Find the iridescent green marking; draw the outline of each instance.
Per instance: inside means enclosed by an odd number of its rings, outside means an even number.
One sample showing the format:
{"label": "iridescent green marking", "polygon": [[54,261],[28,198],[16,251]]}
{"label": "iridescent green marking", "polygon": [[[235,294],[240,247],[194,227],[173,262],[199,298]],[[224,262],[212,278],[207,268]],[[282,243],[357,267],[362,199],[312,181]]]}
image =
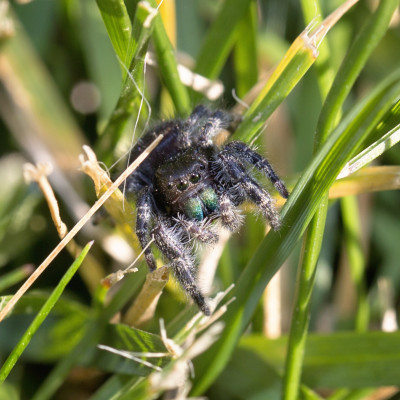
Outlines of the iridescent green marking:
{"label": "iridescent green marking", "polygon": [[203,220],[204,217],[202,209],[200,200],[196,196],[196,198],[189,198],[185,204],[185,210],[186,214],[189,218],[198,220],[199,221]]}
{"label": "iridescent green marking", "polygon": [[206,208],[210,211],[215,211],[218,207],[218,198],[214,190],[210,188],[207,188],[200,193],[200,198],[203,202]]}

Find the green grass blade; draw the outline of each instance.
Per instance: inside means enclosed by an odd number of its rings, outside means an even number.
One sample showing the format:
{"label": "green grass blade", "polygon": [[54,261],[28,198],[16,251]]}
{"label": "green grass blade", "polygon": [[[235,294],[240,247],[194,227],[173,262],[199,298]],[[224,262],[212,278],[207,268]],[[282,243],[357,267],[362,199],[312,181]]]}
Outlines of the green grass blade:
{"label": "green grass blade", "polygon": [[[326,194],[322,200],[308,228],[304,238],[299,262],[297,288],[290,329],[287,354],[283,380],[283,393],[282,398],[289,400],[297,398],[301,387],[300,381],[304,354],[304,349],[308,333],[309,320],[310,316],[311,296],[314,287],[316,272],[316,268],[319,257],[323,239],[328,208],[328,195]],[[326,42],[322,42],[319,48],[319,55],[315,64],[316,68],[320,94],[322,99],[326,98],[333,81],[333,71],[330,67],[329,54],[328,46]],[[307,24],[314,20],[321,23],[322,19],[320,5],[318,1],[302,0],[302,10]]]}
{"label": "green grass blade", "polygon": [[100,125],[107,121],[114,107],[119,95],[121,83],[121,68],[114,51],[97,4],[94,2],[80,2],[75,4],[79,9],[77,20],[79,37],[82,43],[82,51],[87,72],[87,78],[96,85],[101,95],[101,101],[97,110]]}
{"label": "green grass blade", "polygon": [[194,393],[202,393],[224,366],[231,353],[236,342],[250,319],[266,285],[300,239],[320,203],[321,198],[333,183],[343,166],[353,154],[355,149],[368,135],[380,121],[388,110],[400,99],[400,70],[380,84],[373,92],[356,107],[348,115],[329,137],[317,154],[298,182],[282,211],[282,229],[278,232],[270,232],[261,244],[239,279],[232,295],[236,297],[236,301],[232,304],[223,318],[227,324],[220,340],[207,352],[200,357],[197,367],[197,381],[194,388]]}
{"label": "green grass blade", "polygon": [[395,127],[385,134],[379,139],[357,155],[348,162],[341,172],[338,178],[345,177],[357,171],[374,160],[386,151],[388,150],[400,141],[400,124]]}
{"label": "green grass blade", "polygon": [[[328,204],[328,192],[323,197],[321,204],[310,225],[309,230],[304,240],[302,256],[300,262],[298,289],[292,318],[288,352],[284,380],[284,400],[294,400],[298,398],[302,368],[302,362],[308,329],[309,313],[316,272],[316,268],[323,238]],[[361,30],[343,63],[334,82],[334,88],[340,87],[340,91],[332,89],[329,93],[321,115],[326,117],[320,119],[319,129],[316,134],[315,146],[316,150],[324,142],[331,131],[339,115],[341,107],[353,84],[371,53],[386,32],[391,17],[396,7],[397,0],[390,3],[382,4]],[[368,307],[366,302],[364,285],[361,277],[357,274],[356,284],[358,289],[359,299],[359,309],[357,327],[360,329],[368,323]],[[350,242],[348,247],[355,263],[353,267],[363,270],[363,263],[357,255],[354,243]],[[351,49],[357,49],[353,54]],[[357,211],[351,208],[352,213]],[[346,205],[351,205],[347,200]],[[363,46],[367,42],[369,46]]]}
{"label": "green grass blade", "polygon": [[211,27],[208,32],[198,56],[196,65],[195,72],[211,79],[217,78],[224,64],[235,41],[236,29],[243,16],[247,14],[248,8],[252,2],[251,0],[226,0],[223,4]]}
{"label": "green grass blade", "polygon": [[4,274],[0,277],[0,292],[4,291],[6,289],[14,285],[28,277],[32,272],[33,270],[31,266],[30,265],[26,265],[16,269],[8,273]]}
{"label": "green grass blade", "polygon": [[307,230],[303,243],[299,266],[297,285],[297,293],[293,309],[285,370],[284,376],[283,393],[283,399],[289,400],[298,398],[300,388],[300,384],[304,352],[308,331],[311,302],[311,296],[314,287],[316,272],[316,268],[322,244],[328,207],[328,196],[325,194]]}
{"label": "green grass blade", "polygon": [[[132,26],[123,0],[96,0],[106,28],[115,52],[119,60],[125,65],[129,65],[131,61],[134,51],[134,39],[132,35]],[[122,76],[126,78],[126,71],[121,64]]]}
{"label": "green grass blade", "polygon": [[257,27],[257,16],[256,3],[252,2],[246,11],[246,15],[238,24],[237,36],[233,54],[235,74],[235,86],[236,92],[239,97],[243,97],[258,81],[258,64],[256,43]]}
{"label": "green grass blade", "polygon": [[369,321],[369,305],[367,297],[367,291],[364,273],[365,273],[366,262],[362,242],[362,229],[357,200],[353,195],[342,199],[341,204],[342,215],[344,231],[344,242],[351,275],[357,294],[357,311],[355,323],[355,331],[362,332],[367,330]]}
{"label": "green grass blade", "polygon": [[[181,81],[179,76],[176,58],[174,50],[166,32],[160,16],[159,15],[155,18],[153,35],[152,37],[156,53],[160,71],[163,81],[167,88],[177,111],[182,116],[186,116],[190,113],[192,108],[188,91]],[[150,4],[154,7],[157,7],[155,0],[150,0]]]}
{"label": "green grass blade", "polygon": [[[360,389],[398,385],[398,369],[400,365],[400,332],[380,332],[376,331],[363,333],[343,332],[328,334],[310,334],[307,340],[304,362],[304,384],[314,388],[337,389],[348,387],[354,389]],[[284,337],[274,340],[268,339],[259,335],[249,335],[242,338],[227,367],[218,380],[223,379],[234,367],[237,373],[242,372],[245,376],[250,375],[253,379],[253,384],[266,387],[268,380],[265,376],[265,370],[271,370],[280,371],[284,365],[284,356],[288,338]],[[238,395],[240,391],[241,380],[231,380],[229,382],[233,391],[238,388]],[[254,364],[258,365],[256,369],[249,368]]]}
{"label": "green grass blade", "polygon": [[23,352],[30,342],[33,336],[39,328],[53,308],[55,304],[63,292],[66,286],[72,278],[80,266],[91,247],[93,242],[88,243],[78,257],[67,271],[44,305],[27,330],[4,364],[0,371],[0,383],[4,382],[8,375]]}
{"label": "green grass blade", "polygon": [[279,65],[274,74],[270,78],[264,91],[260,94],[258,98],[244,115],[244,119],[233,135],[238,140],[249,142],[259,133],[265,124],[265,122],[288,95],[312,65],[315,59],[310,48],[304,47],[300,44],[301,39],[297,39],[290,48],[287,54],[290,54],[288,62],[284,61],[284,65]]}
{"label": "green grass blade", "polygon": [[265,86],[251,106],[244,115],[244,120],[239,126],[235,133],[235,137],[239,140],[247,142],[251,141],[262,129],[273,111],[277,108],[293,89],[315,61],[318,55],[318,47],[325,35],[329,30],[354,2],[347,2],[343,4],[343,8],[339,8],[317,26],[312,28],[308,27],[300,34],[292,44],[281,62],[274,71]]}
{"label": "green grass blade", "polygon": [[[133,115],[140,115],[141,120],[145,120],[148,111],[142,106],[144,99],[144,61],[147,50],[149,40],[153,29],[154,23],[155,10],[148,6],[148,3],[140,2],[137,7],[133,23],[132,55],[130,60],[126,63],[121,59],[119,60],[125,72],[124,79],[121,91],[120,96],[108,122],[97,145],[97,153],[103,161],[113,161],[110,157],[110,149],[115,149],[127,123]],[[107,154],[109,159],[104,159]]]}
{"label": "green grass blade", "polygon": [[142,285],[146,269],[142,268],[138,273],[128,275],[124,280],[122,286],[104,310],[99,310],[100,315],[96,318],[89,319],[85,328],[85,332],[81,340],[69,354],[59,362],[46,379],[35,394],[34,399],[39,400],[50,399],[65,379],[71,368],[90,356],[101,338],[107,326],[109,320],[127,303],[132,296]]}
{"label": "green grass blade", "polygon": [[[334,72],[332,67],[330,58],[331,54],[327,41],[323,41],[318,48],[319,55],[316,60],[315,65],[320,94],[322,99],[325,99],[333,82],[334,76]],[[319,1],[311,0],[301,0],[302,10],[305,22],[307,25],[313,22],[322,22],[322,16],[321,5]]]}
{"label": "green grass blade", "polygon": [[389,0],[380,3],[376,11],[356,37],[346,56],[346,58],[342,64],[338,72],[333,85],[328,95],[321,112],[317,127],[317,140],[322,141],[332,130],[335,126],[343,103],[355,81],[373,50],[379,42],[386,31],[392,15],[398,4],[398,0]]}

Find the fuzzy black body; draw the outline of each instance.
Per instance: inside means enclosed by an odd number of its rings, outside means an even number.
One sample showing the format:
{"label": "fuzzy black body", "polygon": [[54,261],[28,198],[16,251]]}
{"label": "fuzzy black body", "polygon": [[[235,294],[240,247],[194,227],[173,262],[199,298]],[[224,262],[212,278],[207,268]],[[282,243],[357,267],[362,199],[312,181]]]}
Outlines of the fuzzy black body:
{"label": "fuzzy black body", "polygon": [[233,119],[231,115],[220,110],[212,111],[201,105],[196,107],[191,115],[185,120],[167,121],[148,131],[138,142],[131,152],[131,160],[136,159],[157,136],[164,134],[162,141],[127,179],[126,192],[135,196],[137,203],[137,213],[136,232],[150,269],[154,270],[156,266],[152,251],[148,245],[153,237],[157,246],[167,259],[183,289],[190,295],[201,310],[208,316],[210,311],[195,279],[194,272],[195,265],[191,242],[197,240],[206,243],[214,243],[219,239],[212,221],[219,219],[224,226],[233,231],[237,229],[241,222],[241,216],[238,206],[246,200],[255,204],[274,229],[279,229],[279,217],[270,195],[248,171],[251,166],[264,173],[271,181],[282,196],[288,198],[288,193],[283,183],[274,172],[269,162],[242,142],[230,142],[219,148],[212,141],[213,137],[231,125]]}

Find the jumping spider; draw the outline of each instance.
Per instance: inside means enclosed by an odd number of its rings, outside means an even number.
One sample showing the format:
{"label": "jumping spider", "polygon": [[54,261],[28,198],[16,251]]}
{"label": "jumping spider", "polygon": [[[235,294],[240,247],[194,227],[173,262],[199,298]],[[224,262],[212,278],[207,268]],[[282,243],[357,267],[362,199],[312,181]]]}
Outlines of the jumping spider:
{"label": "jumping spider", "polygon": [[276,174],[267,160],[240,141],[232,141],[219,148],[211,141],[216,135],[234,123],[234,116],[221,110],[212,111],[200,104],[186,120],[174,120],[165,122],[148,131],[137,143],[131,152],[131,160],[136,159],[158,135],[164,134],[162,141],[127,179],[126,192],[136,197],[137,207],[136,232],[150,270],[156,270],[156,263],[149,243],[152,237],[163,255],[167,258],[176,278],[204,314],[210,316],[210,310],[196,282],[194,274],[195,261],[191,242],[195,240],[205,243],[216,243],[218,236],[212,223],[217,218],[228,230],[235,231],[241,223],[241,217],[238,206],[247,200],[255,204],[274,229],[278,229],[280,224],[279,217],[270,194],[260,184],[248,170],[252,166],[263,173],[273,184],[282,197],[287,198],[288,192],[284,184]]}

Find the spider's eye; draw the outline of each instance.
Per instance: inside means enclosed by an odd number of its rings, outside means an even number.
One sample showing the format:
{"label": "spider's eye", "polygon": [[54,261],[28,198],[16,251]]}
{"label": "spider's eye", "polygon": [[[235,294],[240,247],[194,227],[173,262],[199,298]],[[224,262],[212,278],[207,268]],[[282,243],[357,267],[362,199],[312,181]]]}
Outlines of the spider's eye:
{"label": "spider's eye", "polygon": [[205,171],[205,167],[206,168],[204,164],[201,164],[199,167],[199,169],[203,171],[204,169]]}
{"label": "spider's eye", "polygon": [[167,185],[167,189],[172,189],[174,185],[172,183],[168,183]]}
{"label": "spider's eye", "polygon": [[188,187],[189,186],[187,181],[180,181],[177,185],[177,189],[181,191],[183,191],[187,189]]}
{"label": "spider's eye", "polygon": [[196,173],[193,173],[190,178],[190,182],[194,184],[199,182],[200,179],[200,175]]}

